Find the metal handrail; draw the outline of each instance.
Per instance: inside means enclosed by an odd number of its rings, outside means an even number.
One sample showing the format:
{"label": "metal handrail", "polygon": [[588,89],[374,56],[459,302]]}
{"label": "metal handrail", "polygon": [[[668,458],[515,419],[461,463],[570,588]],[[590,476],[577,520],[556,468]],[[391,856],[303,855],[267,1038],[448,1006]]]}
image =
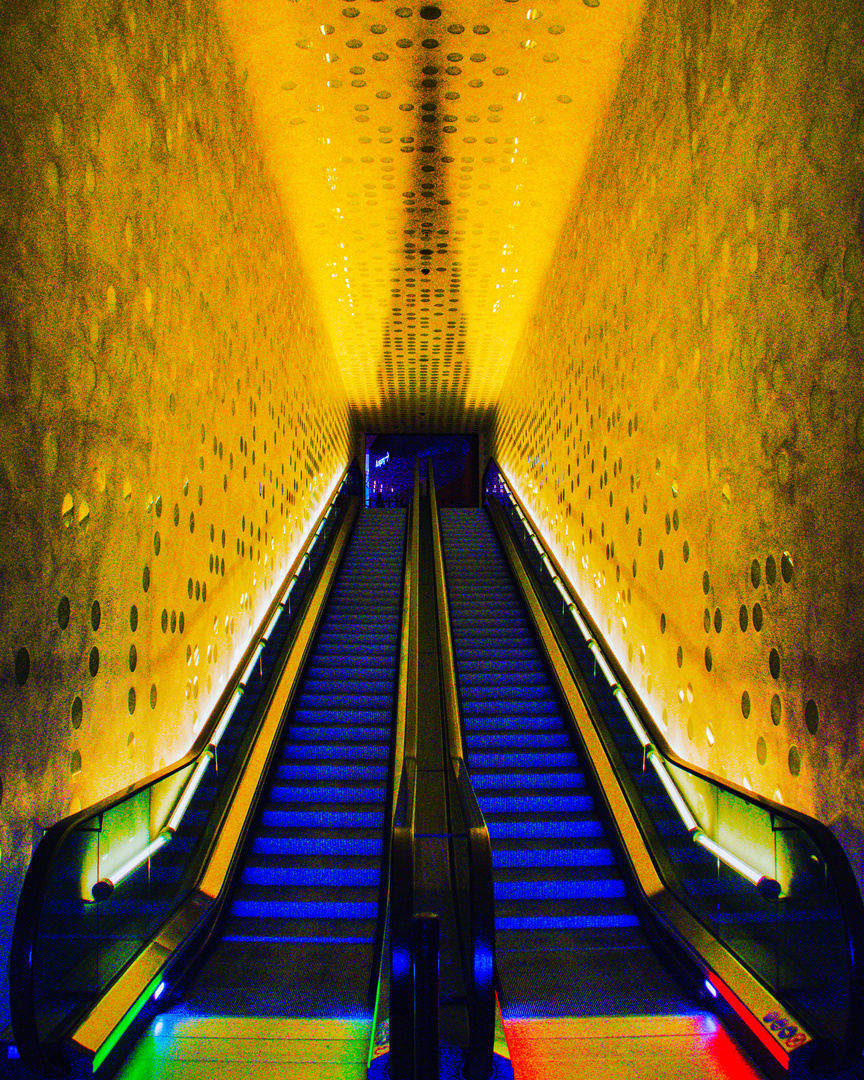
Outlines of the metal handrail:
{"label": "metal handrail", "polygon": [[405,713],[407,700],[411,575],[410,529],[411,517],[410,512],[406,515],[402,546],[403,574],[401,584],[399,632],[400,651],[397,672],[397,687],[393,707],[393,717],[384,822],[381,870],[379,884],[379,913],[370,978],[370,997],[374,997],[373,1023],[369,1065],[375,1050],[375,1036],[377,1032],[383,958],[387,934],[391,874],[392,838],[404,761]]}
{"label": "metal handrail", "polygon": [[390,1047],[389,1074],[392,1080],[414,1080],[414,977],[412,953],[414,890],[414,843],[417,775],[417,740],[419,633],[419,524],[420,502],[419,466],[415,458],[414,488],[408,527],[404,590],[403,639],[405,643],[400,670],[394,762],[398,784],[395,800],[390,857],[389,914],[390,953],[389,962],[389,1029]]}
{"label": "metal handrail", "polygon": [[455,660],[453,651],[445,568],[432,460],[428,464],[428,489],[430,498],[433,551],[438,619],[438,640],[450,769],[467,833],[469,872],[469,916],[470,938],[464,959],[469,996],[469,1050],[466,1076],[471,1080],[487,1080],[493,1073],[495,1022],[495,932],[494,885],[491,840],[465,762]]}
{"label": "metal handrail", "polygon": [[[179,760],[88,807],[55,823],[43,836],[32,857],[26,873],[18,903],[10,950],[10,1009],[15,1042],[22,1059],[31,1067],[52,1073],[64,1070],[64,1064],[57,1048],[41,1042],[36,1015],[34,958],[44,899],[58,856],[71,832],[88,820],[99,818],[167,778],[198,762],[176,796],[167,818],[167,824],[154,841],[121,868],[127,877],[173,836],[215,750],[270,633],[304,568],[310,565],[309,554],[348,479],[350,463],[343,471],[326,504],[317,518],[306,542],[289,569],[213,711],[189,751]],[[111,878],[99,879],[92,888],[93,900],[97,902],[108,897],[122,878],[117,872]]]}
{"label": "metal handrail", "polygon": [[[850,978],[850,1006],[845,1021],[845,1034],[838,1052],[843,1060],[858,1060],[864,1048],[864,906],[854,872],[842,847],[830,829],[818,820],[730,782],[681,758],[668,744],[594,621],[497,461],[491,457],[484,472],[483,491],[487,491],[489,474],[493,468],[497,471],[528,536],[589,647],[645,752],[646,762],[651,764],[692,838],[753,883],[765,899],[777,899],[781,889],[776,881],[761,875],[703,833],[666,767],[667,763],[761,810],[789,821],[807,835],[819,852],[835,885],[846,938]],[[492,507],[499,502],[493,494],[486,499]]]}

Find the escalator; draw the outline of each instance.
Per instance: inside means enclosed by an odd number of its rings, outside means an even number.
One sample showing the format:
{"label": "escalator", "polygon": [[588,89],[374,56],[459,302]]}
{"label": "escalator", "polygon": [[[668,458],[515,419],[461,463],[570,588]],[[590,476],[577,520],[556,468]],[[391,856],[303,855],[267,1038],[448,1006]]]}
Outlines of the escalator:
{"label": "escalator", "polygon": [[184,1007],[213,1011],[223,1007],[230,987],[231,1008],[253,1009],[253,1015],[362,1015],[367,1006],[369,977],[377,920],[384,818],[399,622],[405,511],[361,510],[273,767],[259,815],[251,831],[238,876],[219,929],[218,940]]}
{"label": "escalator", "polygon": [[829,828],[696,768],[672,752],[495,461],[490,461],[484,482],[484,508],[440,510],[439,609],[448,610],[442,634],[455,654],[451,684],[471,782],[491,841],[495,921],[493,957],[499,1001],[515,1076],[550,1077],[649,1075],[655,1077],[860,1076],[864,1031],[860,1020],[864,991],[864,908],[850,863]]}
{"label": "escalator", "polygon": [[656,956],[644,934],[608,838],[600,810],[587,784],[584,766],[566,728],[565,720],[485,509],[441,509],[441,524],[468,765],[493,846],[497,957],[504,1017],[528,1017],[685,1015],[697,1013]]}
{"label": "escalator", "polygon": [[[288,721],[211,950],[185,990],[180,1006],[163,1014],[163,1024],[170,1026],[175,1016],[215,1018],[370,1019],[370,980],[378,919],[383,836],[398,642],[405,512],[398,510],[361,510]],[[139,1043],[120,1075],[137,1076],[142,1062],[170,1061],[176,1050],[170,1039],[150,1038]]]}

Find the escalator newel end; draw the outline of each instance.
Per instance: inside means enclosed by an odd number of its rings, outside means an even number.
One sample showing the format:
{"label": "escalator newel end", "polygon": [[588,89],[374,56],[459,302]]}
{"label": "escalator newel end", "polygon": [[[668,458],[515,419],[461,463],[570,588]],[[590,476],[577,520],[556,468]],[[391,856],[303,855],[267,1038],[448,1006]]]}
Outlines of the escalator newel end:
{"label": "escalator newel end", "polygon": [[415,1075],[418,1080],[439,1080],[439,973],[440,925],[438,915],[431,913],[420,913],[413,916],[412,939],[414,963],[415,1011]]}

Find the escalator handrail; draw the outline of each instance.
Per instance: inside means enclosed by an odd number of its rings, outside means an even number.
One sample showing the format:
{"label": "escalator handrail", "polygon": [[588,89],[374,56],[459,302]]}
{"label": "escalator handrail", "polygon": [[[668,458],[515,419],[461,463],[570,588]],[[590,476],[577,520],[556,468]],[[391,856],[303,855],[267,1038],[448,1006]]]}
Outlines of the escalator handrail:
{"label": "escalator handrail", "polygon": [[403,595],[403,640],[405,644],[400,665],[394,750],[394,775],[395,783],[389,865],[388,908],[390,949],[389,964],[389,1007],[390,1075],[396,1080],[410,1080],[414,1074],[414,993],[412,957],[412,924],[414,901],[414,844],[417,776],[417,733],[419,642],[419,535],[420,491],[418,462],[415,458],[414,490],[408,520]]}
{"label": "escalator handrail", "polygon": [[447,584],[433,467],[430,459],[427,466],[430,503],[438,624],[438,640],[450,770],[466,829],[469,855],[469,885],[470,939],[466,953],[467,983],[469,987],[469,1056],[467,1076],[472,1080],[485,1080],[492,1075],[495,1025],[495,921],[493,865],[490,835],[465,764],[461,714],[450,619]]}
{"label": "escalator handrail", "polygon": [[376,989],[380,984],[383,953],[387,932],[387,924],[391,886],[391,869],[394,827],[399,797],[404,787],[403,778],[405,727],[405,714],[408,694],[409,640],[411,589],[411,510],[405,516],[402,545],[402,570],[398,633],[399,655],[396,679],[397,689],[394,697],[387,793],[384,818],[381,869],[379,883],[379,913],[370,978],[370,998],[375,994],[376,1014],[372,1021],[377,1021],[377,998]]}
{"label": "escalator handrail", "polygon": [[[844,1058],[858,1058],[864,1047],[864,904],[854,871],[839,841],[829,827],[816,819],[735,784],[683,759],[670,747],[624,671],[575,589],[498,462],[491,457],[484,472],[483,486],[485,502],[500,505],[496,496],[487,492],[490,472],[495,469],[504,481],[508,493],[528,523],[548,562],[565,585],[579,612],[633,709],[648,732],[652,743],[652,752],[679,769],[718,788],[729,795],[772,815],[787,819],[804,832],[818,850],[835,885],[846,938],[850,983],[850,1007],[846,1020],[846,1032],[841,1051]],[[571,669],[575,663],[567,648],[564,653]],[[504,519],[508,516],[501,506]]]}
{"label": "escalator handrail", "polygon": [[[331,509],[335,507],[348,478],[351,462],[344,470],[309,533],[306,541],[293,562],[212,712],[189,751],[180,759],[90,806],[61,819],[46,831],[33,853],[25,875],[17,906],[9,957],[10,1012],[15,1043],[22,1059],[32,1067],[51,1073],[63,1069],[56,1047],[45,1045],[39,1037],[35,998],[35,954],[43,905],[59,855],[69,835],[83,823],[102,816],[174,774],[199,762],[212,752],[211,744],[222,717],[241,685],[241,681],[276,615],[301,571]],[[347,498],[334,518],[332,531],[335,536],[350,504]]]}

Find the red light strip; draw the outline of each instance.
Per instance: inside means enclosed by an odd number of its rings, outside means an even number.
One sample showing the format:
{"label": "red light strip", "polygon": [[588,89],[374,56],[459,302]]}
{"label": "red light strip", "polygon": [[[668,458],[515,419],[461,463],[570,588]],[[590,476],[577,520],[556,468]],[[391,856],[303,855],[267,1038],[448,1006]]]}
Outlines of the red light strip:
{"label": "red light strip", "polygon": [[731,990],[713,971],[708,971],[708,977],[709,981],[772,1054],[783,1068],[789,1070],[789,1055],[778,1043],[759,1021]]}

